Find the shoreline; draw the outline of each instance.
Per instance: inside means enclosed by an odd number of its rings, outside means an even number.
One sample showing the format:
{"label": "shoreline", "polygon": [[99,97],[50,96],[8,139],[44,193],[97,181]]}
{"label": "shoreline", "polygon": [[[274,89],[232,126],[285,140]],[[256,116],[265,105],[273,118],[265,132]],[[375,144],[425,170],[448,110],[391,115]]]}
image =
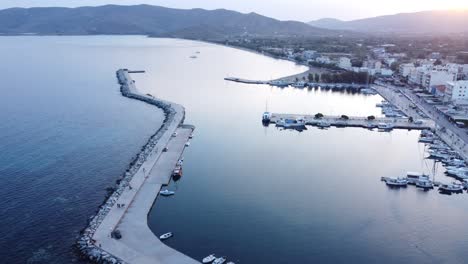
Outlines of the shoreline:
{"label": "shoreline", "polygon": [[[76,243],[76,247],[84,258],[97,263],[171,263],[174,259],[181,263],[198,263],[183,254],[163,244],[149,228],[147,224],[147,217],[157,197],[162,186],[168,184],[171,178],[171,174],[176,162],[180,159],[186,143],[195,127],[183,124],[185,117],[185,110],[183,106],[138,93],[127,69],[122,69],[117,71],[116,75],[120,85],[121,94],[125,97],[141,101],[155,106],[163,110],[165,117],[161,126],[149,139],[135,158],[130,164],[124,175],[116,181],[116,185],[101,204],[96,214],[91,217],[85,229],[81,231],[80,235]],[[145,237],[148,242],[154,245],[154,249],[164,257],[155,259],[154,252],[145,252],[139,251],[138,244],[146,241],[136,242],[132,240],[138,234],[138,238]],[[128,222],[135,222],[135,219],[131,221],[122,221],[127,218],[136,218],[137,226],[128,226]],[[110,237],[117,231],[124,234],[120,240]],[[169,145],[173,146],[176,151],[162,152]],[[183,136],[172,137],[175,130]],[[161,166],[156,166],[157,162]]]}

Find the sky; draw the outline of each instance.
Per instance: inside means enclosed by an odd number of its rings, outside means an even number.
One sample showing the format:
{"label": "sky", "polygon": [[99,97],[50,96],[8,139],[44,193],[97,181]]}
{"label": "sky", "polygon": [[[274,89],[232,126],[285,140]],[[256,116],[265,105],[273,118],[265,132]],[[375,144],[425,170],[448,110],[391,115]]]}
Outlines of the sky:
{"label": "sky", "polygon": [[223,8],[243,12],[243,13],[254,12],[267,16],[283,20],[296,20],[305,22],[321,18],[336,18],[344,20],[348,20],[407,12],[411,12],[431,10],[462,9],[468,9],[468,0],[388,0],[384,1],[376,0],[0,0],[0,9],[15,7],[59,6],[64,7],[91,6],[110,4],[120,4],[124,5],[139,4],[149,4],[183,9],[196,8],[212,9]]}

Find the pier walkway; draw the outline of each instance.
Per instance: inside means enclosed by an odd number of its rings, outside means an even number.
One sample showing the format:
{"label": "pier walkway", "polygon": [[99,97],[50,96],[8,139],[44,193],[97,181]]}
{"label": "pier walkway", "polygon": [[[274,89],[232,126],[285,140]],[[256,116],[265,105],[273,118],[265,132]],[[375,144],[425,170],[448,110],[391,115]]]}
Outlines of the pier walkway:
{"label": "pier walkway", "polygon": [[[180,264],[200,263],[195,260],[167,246],[158,239],[148,226],[148,214],[163,185],[167,185],[170,181],[173,170],[185,149],[185,145],[193,131],[193,127],[182,125],[185,116],[184,109],[181,105],[170,103],[170,107],[175,111],[172,119],[166,121],[165,131],[158,140],[152,151],[132,178],[129,184],[120,195],[94,233],[92,238],[96,246],[126,263],[145,264],[171,263]],[[129,88],[130,92],[138,96],[153,98],[145,95],[139,94],[127,71],[121,70],[118,74],[120,81],[124,79]],[[116,239],[111,237],[111,232],[116,230],[120,231],[122,238]],[[175,131],[177,136],[172,136]],[[167,147],[167,151],[162,150]]]}
{"label": "pier walkway", "polygon": [[278,123],[279,120],[284,119],[294,119],[292,120],[302,119],[305,121],[306,125],[319,126],[327,122],[330,126],[347,127],[356,127],[371,128],[376,127],[380,124],[387,124],[391,125],[395,129],[414,129],[418,130],[427,129],[432,129],[436,126],[433,121],[428,119],[420,119],[418,123],[414,123],[409,122],[407,118],[397,118],[377,117],[373,120],[370,120],[366,117],[353,117],[349,116],[348,119],[344,119],[340,116],[324,116],[321,118],[315,118],[315,115],[286,114],[276,113],[271,113],[270,123]]}

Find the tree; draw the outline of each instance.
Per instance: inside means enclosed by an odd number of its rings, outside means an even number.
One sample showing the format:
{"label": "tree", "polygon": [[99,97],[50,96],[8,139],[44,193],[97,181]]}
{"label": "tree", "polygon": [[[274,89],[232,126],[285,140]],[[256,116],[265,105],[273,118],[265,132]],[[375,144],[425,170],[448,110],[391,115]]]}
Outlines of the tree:
{"label": "tree", "polygon": [[349,117],[346,115],[341,115],[341,119],[348,120],[349,120]]}
{"label": "tree", "polygon": [[319,82],[320,80],[320,76],[317,72],[315,75],[315,82]]}
{"label": "tree", "polygon": [[321,113],[317,113],[315,116],[315,119],[320,119],[324,117],[325,116]]}
{"label": "tree", "polygon": [[413,117],[409,117],[408,121],[411,123],[415,122],[414,121]]}
{"label": "tree", "polygon": [[308,77],[309,82],[313,82],[314,80],[314,76],[311,72],[310,74],[309,72]]}
{"label": "tree", "polygon": [[372,116],[368,116],[367,119],[370,120],[368,121],[375,120],[375,116],[371,115]]}
{"label": "tree", "polygon": [[437,59],[434,63],[435,66],[440,65],[442,65],[442,61],[439,59]]}

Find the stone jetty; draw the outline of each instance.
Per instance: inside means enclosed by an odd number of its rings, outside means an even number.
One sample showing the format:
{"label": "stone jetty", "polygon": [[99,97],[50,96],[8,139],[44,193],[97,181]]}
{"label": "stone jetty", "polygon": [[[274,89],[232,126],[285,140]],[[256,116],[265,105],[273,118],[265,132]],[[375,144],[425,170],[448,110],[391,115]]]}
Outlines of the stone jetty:
{"label": "stone jetty", "polygon": [[189,257],[163,244],[150,230],[147,223],[148,214],[162,186],[168,184],[171,178],[172,171],[180,158],[195,127],[183,124],[185,113],[183,106],[156,98],[150,95],[140,94],[135,87],[135,83],[131,78],[127,69],[121,69],[116,72],[122,95],[126,97],[142,101],[160,108],[164,111],[165,117],[163,124],[149,140],[138,155],[132,162],[123,176],[112,189],[104,203],[100,206],[96,214],[89,219],[88,225],[81,233],[76,245],[78,249],[84,257],[96,263],[199,263]]}

